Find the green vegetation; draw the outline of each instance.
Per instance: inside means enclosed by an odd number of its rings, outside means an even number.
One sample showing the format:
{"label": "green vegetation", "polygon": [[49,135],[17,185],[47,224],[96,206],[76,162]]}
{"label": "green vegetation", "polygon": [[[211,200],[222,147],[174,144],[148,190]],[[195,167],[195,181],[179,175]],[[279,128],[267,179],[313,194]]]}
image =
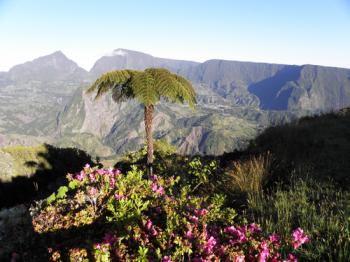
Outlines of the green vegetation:
{"label": "green vegetation", "polygon": [[[147,166],[147,148],[128,153],[115,164],[115,169],[106,169],[85,167],[83,171],[68,175],[68,181],[62,184],[44,200],[36,202],[31,209],[31,217],[35,232],[25,235],[34,241],[26,241],[24,234],[6,246],[7,253],[13,251],[14,241],[22,241],[18,253],[28,261],[34,257],[38,261],[48,259],[76,260],[83,257],[87,261],[107,261],[111,259],[144,261],[150,259],[158,261],[170,259],[180,261],[198,258],[205,259],[236,259],[244,255],[247,261],[255,261],[267,253],[263,243],[268,243],[269,260],[279,253],[278,261],[283,258],[293,261],[291,254],[303,261],[350,261],[350,201],[349,180],[350,166],[346,160],[350,153],[350,110],[343,110],[339,112],[301,119],[292,123],[268,129],[255,139],[245,151],[228,153],[220,156],[181,156],[176,153],[176,148],[161,140],[155,142],[154,171],[157,176],[146,177],[143,172]],[[237,242],[233,248],[229,233],[233,224],[237,236],[242,233],[247,239],[246,245]],[[258,223],[259,235],[248,235],[246,229]],[[278,247],[273,245],[274,232],[280,236]],[[220,254],[221,245],[225,251]],[[293,238],[297,238],[302,242],[296,242]],[[203,216],[198,213],[201,209]]]}
{"label": "green vegetation", "polygon": [[297,226],[303,228],[310,236],[312,241],[298,254],[302,261],[350,261],[350,192],[339,190],[332,182],[324,183],[317,182],[309,178],[300,179],[295,177],[290,180],[291,184],[287,187],[281,184],[277,185],[273,192],[269,193],[258,192],[249,194],[246,212],[248,218],[254,221],[270,232],[277,232],[283,236],[287,236],[291,230]]}

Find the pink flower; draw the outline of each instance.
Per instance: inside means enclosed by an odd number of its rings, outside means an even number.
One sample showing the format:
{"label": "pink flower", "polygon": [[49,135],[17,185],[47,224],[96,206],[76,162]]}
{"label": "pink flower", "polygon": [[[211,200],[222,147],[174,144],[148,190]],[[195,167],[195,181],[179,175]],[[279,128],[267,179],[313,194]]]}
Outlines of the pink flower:
{"label": "pink flower", "polygon": [[164,188],[160,186],[156,191],[158,194],[163,195],[165,194]]}
{"label": "pink flower", "polygon": [[253,223],[249,225],[249,229],[250,233],[256,233],[254,232],[259,233],[261,232],[261,229],[257,224]]}
{"label": "pink flower", "polygon": [[89,176],[90,180],[92,183],[96,181],[96,177],[94,173],[90,173]]}
{"label": "pink flower", "polygon": [[206,215],[208,212],[208,210],[206,209],[195,209],[194,212],[195,215],[198,216],[202,217]]}
{"label": "pink flower", "polygon": [[117,176],[118,176],[122,173],[121,172],[119,169],[115,169],[114,171],[114,175]]}
{"label": "pink flower", "polygon": [[156,183],[152,183],[152,191],[155,191],[153,192],[157,191],[158,187]]}
{"label": "pink flower", "polygon": [[212,254],[213,252],[213,250],[217,242],[213,236],[211,236],[208,240],[205,247],[204,251],[208,254]]}
{"label": "pink flower", "polygon": [[115,199],[118,200],[124,199],[124,197],[122,193],[121,195],[118,191],[116,194],[115,192]]}
{"label": "pink flower", "polygon": [[277,252],[272,258],[272,262],[279,262],[280,261],[279,257],[280,259],[280,253]]}
{"label": "pink flower", "polygon": [[245,260],[245,256],[243,255],[240,255],[236,256],[234,261],[237,262],[244,262]]}
{"label": "pink flower", "polygon": [[104,169],[98,169],[97,172],[99,175],[104,175],[105,172]]}
{"label": "pink flower", "polygon": [[89,194],[92,196],[96,195],[97,191],[98,190],[94,187],[91,187],[89,190]]}
{"label": "pink flower", "polygon": [[224,229],[224,233],[229,233],[234,234],[236,230],[234,226],[229,226],[225,228]]}
{"label": "pink flower", "polygon": [[[233,226],[229,226],[224,229],[224,233],[229,233],[237,237],[238,238],[238,242],[242,242],[241,243],[248,241],[247,240],[245,233],[245,228],[236,228]],[[237,243],[236,241],[233,241],[232,244]]]}
{"label": "pink flower", "polygon": [[189,219],[190,221],[196,224],[200,221],[199,220],[197,216],[191,216]]}
{"label": "pink flower", "polygon": [[309,241],[309,239],[308,237],[301,228],[297,228],[296,231],[295,229],[292,235],[293,237],[293,248],[296,249],[300,247],[303,244]]}
{"label": "pink flower", "polygon": [[101,244],[99,242],[97,245],[96,243],[96,248],[99,249],[101,249]]}
{"label": "pink flower", "polygon": [[169,256],[164,256],[162,260],[162,262],[172,262]]}
{"label": "pink flower", "polygon": [[111,177],[110,178],[110,189],[113,189],[115,186],[115,178]]}
{"label": "pink flower", "polygon": [[191,230],[188,230],[185,235],[186,238],[188,239],[192,239],[193,238],[193,234]]}
{"label": "pink flower", "polygon": [[153,226],[151,230],[151,235],[153,236],[157,236],[158,234],[158,232]]}
{"label": "pink flower", "polygon": [[279,236],[276,234],[274,233],[269,236],[269,240],[273,243],[275,243],[279,241]]}
{"label": "pink flower", "polygon": [[262,252],[261,250],[259,257],[259,262],[263,262],[267,261],[268,257],[269,257],[270,253],[268,246],[267,241],[263,241],[260,245],[261,249],[262,247]]}
{"label": "pink flower", "polygon": [[87,169],[90,168],[90,164],[86,163],[84,167],[85,168]]}
{"label": "pink flower", "polygon": [[297,262],[298,261],[294,255],[290,253],[288,255],[288,260],[284,260],[283,262]]}
{"label": "pink flower", "polygon": [[83,181],[86,175],[84,171],[80,171],[78,175],[77,174],[76,178],[78,181]]}
{"label": "pink flower", "polygon": [[148,231],[149,230],[152,228],[153,224],[151,220],[149,218],[146,223],[146,227]]}

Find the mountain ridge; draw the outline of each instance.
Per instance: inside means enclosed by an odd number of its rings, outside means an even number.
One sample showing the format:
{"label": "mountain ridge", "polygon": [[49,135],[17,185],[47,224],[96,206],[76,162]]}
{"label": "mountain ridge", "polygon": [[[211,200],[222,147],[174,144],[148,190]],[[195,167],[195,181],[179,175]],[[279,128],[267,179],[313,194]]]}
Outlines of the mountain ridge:
{"label": "mountain ridge", "polygon": [[94,155],[108,156],[111,152],[121,154],[129,150],[135,150],[142,146],[144,133],[142,126],[142,108],[135,102],[116,104],[107,96],[95,103],[92,98],[83,92],[99,75],[107,71],[127,68],[141,70],[150,67],[164,67],[175,73],[182,75],[192,82],[197,94],[198,103],[196,112],[191,112],[187,107],[163,102],[156,107],[155,116],[155,139],[165,139],[178,147],[182,154],[194,154],[198,153],[219,154],[244,147],[248,141],[267,126],[290,121],[304,115],[339,109],[350,105],[350,69],[311,65],[288,65],[213,59],[200,63],[191,61],[160,58],[144,53],[125,49],[114,49],[111,54],[100,57],[90,71],[84,70],[60,51],[55,52],[13,68],[8,72],[0,73],[0,133],[14,139],[16,134],[22,137],[17,141],[23,141],[23,135],[43,137],[48,137],[58,145],[79,147]]}

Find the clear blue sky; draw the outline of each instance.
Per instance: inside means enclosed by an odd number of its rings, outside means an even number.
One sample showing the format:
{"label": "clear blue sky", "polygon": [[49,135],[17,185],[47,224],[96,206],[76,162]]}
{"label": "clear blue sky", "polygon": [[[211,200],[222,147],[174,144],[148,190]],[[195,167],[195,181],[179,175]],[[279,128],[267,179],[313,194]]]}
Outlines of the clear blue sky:
{"label": "clear blue sky", "polygon": [[299,64],[309,63],[350,68],[350,0],[171,0],[45,0],[0,0],[0,70],[7,70],[14,65],[58,50],[62,51],[70,58],[86,69],[90,69],[95,61],[101,56],[117,48],[131,49],[145,52],[156,56],[199,61],[215,58],[235,60]]}

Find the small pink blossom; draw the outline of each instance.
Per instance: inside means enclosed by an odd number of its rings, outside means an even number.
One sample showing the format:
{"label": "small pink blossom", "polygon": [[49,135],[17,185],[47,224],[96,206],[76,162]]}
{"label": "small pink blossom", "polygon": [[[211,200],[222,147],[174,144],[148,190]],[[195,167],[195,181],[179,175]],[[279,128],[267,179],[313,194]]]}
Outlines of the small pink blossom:
{"label": "small pink blossom", "polygon": [[290,253],[288,255],[288,260],[283,260],[283,262],[298,262],[298,261],[294,255]]}
{"label": "small pink blossom", "polygon": [[158,234],[158,232],[153,226],[151,230],[151,235],[153,236],[157,236]]}
{"label": "small pink blossom", "polygon": [[94,173],[90,173],[89,176],[90,182],[92,182],[92,183],[96,181],[96,177]]}
{"label": "small pink blossom", "polygon": [[152,221],[149,219],[148,219],[146,223],[146,226],[147,230],[151,230],[151,229],[153,225]]}
{"label": "small pink blossom", "polygon": [[236,256],[234,261],[237,262],[244,262],[245,260],[245,256],[243,255],[240,255]]}
{"label": "small pink blossom", "polygon": [[156,193],[161,194],[159,195],[164,195],[165,193],[165,192],[164,188],[160,186],[156,191]]}
{"label": "small pink blossom", "polygon": [[301,228],[297,228],[296,231],[295,229],[292,235],[293,237],[293,248],[296,249],[300,247],[303,244],[309,241],[309,239],[308,237]]}
{"label": "small pink blossom", "polygon": [[225,228],[224,229],[224,233],[229,233],[234,234],[236,230],[234,226],[229,226]]}
{"label": "small pink blossom", "polygon": [[268,258],[270,254],[270,251],[269,250],[267,241],[266,240],[264,241],[260,244],[260,248],[262,249],[259,256],[259,262],[263,262],[267,261]]}
{"label": "small pink blossom", "polygon": [[191,216],[189,219],[190,221],[196,224],[200,221],[199,220],[197,216]]}
{"label": "small pink blossom", "polygon": [[193,239],[194,235],[193,237],[193,234],[191,230],[188,230],[185,235],[186,238],[189,239]]}
{"label": "small pink blossom", "polygon": [[105,174],[105,170],[103,169],[98,169],[97,172],[99,175],[104,175]]}
{"label": "small pink blossom", "polygon": [[162,258],[162,262],[172,262],[172,261],[169,256],[165,256]]}
{"label": "small pink blossom", "polygon": [[155,191],[153,192],[157,191],[158,187],[156,183],[152,183],[152,191]]}
{"label": "small pink blossom", "polygon": [[97,192],[97,189],[95,187],[91,187],[89,190],[89,194],[92,196],[95,196]]}
{"label": "small pink blossom", "polygon": [[279,236],[276,234],[274,233],[269,236],[269,240],[273,243],[275,243],[279,241]]}
{"label": "small pink blossom", "polygon": [[84,171],[82,171],[84,170],[80,171],[76,177],[77,180],[79,181],[83,181],[86,175]]}
{"label": "small pink blossom", "polygon": [[215,238],[212,235],[208,240],[205,247],[204,251],[208,254],[212,254],[213,252],[213,250],[217,242]]}
{"label": "small pink blossom", "polygon": [[261,231],[261,229],[257,224],[253,223],[249,225],[249,229],[247,229],[251,232],[249,233],[260,233]]}
{"label": "small pink blossom", "polygon": [[110,189],[113,189],[115,186],[115,178],[114,177],[110,177],[110,185],[109,183]]}
{"label": "small pink blossom", "polygon": [[114,194],[116,200],[119,200],[124,199],[124,198],[123,194],[122,194],[118,192],[116,194],[115,192],[115,196]]}
{"label": "small pink blossom", "polygon": [[278,262],[281,260],[279,259],[281,255],[279,255],[281,254],[277,252],[272,258],[272,262]]}
{"label": "small pink blossom", "polygon": [[208,210],[206,209],[195,209],[194,212],[195,215],[198,216],[202,217],[206,215],[208,212]]}

